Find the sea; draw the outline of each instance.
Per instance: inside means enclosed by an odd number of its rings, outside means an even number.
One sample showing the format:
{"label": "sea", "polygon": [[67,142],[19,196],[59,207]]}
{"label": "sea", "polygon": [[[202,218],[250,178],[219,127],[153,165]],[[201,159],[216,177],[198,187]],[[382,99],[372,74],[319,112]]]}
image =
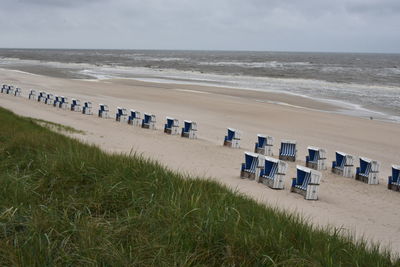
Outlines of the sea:
{"label": "sea", "polygon": [[301,96],[340,106],[337,112],[355,116],[394,122],[400,122],[400,54],[335,53],[228,51],[184,51],[162,50],[78,50],[42,49],[0,49],[0,68],[9,69],[48,76],[77,79],[101,80],[113,78],[122,78],[153,82],[207,85],[259,91],[282,93]]}

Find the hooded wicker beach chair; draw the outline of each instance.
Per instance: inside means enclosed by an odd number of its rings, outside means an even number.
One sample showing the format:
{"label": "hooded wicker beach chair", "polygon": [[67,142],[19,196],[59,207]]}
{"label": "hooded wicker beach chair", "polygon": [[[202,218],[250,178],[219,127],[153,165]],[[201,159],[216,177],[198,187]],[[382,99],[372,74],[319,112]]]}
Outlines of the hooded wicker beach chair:
{"label": "hooded wicker beach chair", "polygon": [[336,151],[335,155],[336,159],[336,160],[332,162],[332,172],[339,175],[346,177],[353,178],[354,176],[354,157],[351,155],[342,152]]}
{"label": "hooded wicker beach chair", "polygon": [[279,159],[287,161],[296,161],[297,150],[296,147],[296,141],[292,140],[282,140],[281,142],[281,146],[279,152]]}
{"label": "hooded wicker beach chair", "polygon": [[164,125],[164,132],[168,134],[175,135],[179,134],[179,120],[170,117],[166,117],[166,123]]}
{"label": "hooded wicker beach chair", "polygon": [[28,98],[30,100],[37,100],[37,95],[36,90],[31,89],[29,93]]}
{"label": "hooded wicker beach chair", "polygon": [[61,96],[61,100],[59,104],[59,107],[62,109],[68,109],[68,98],[64,96]]}
{"label": "hooded wicker beach chair", "polygon": [[92,109],[92,103],[88,101],[87,101],[85,102],[84,103],[84,104],[82,108],[82,114],[88,115],[92,115],[93,114]]}
{"label": "hooded wicker beach chair", "polygon": [[80,112],[82,111],[81,104],[80,100],[76,99],[73,98],[71,101],[71,111]]}
{"label": "hooded wicker beach chair", "polygon": [[13,95],[14,93],[14,89],[15,91],[14,86],[8,86],[8,88],[6,92],[8,94]]}
{"label": "hooded wicker beach chair", "polygon": [[327,150],[316,147],[309,146],[307,149],[308,150],[308,154],[306,157],[306,166],[313,169],[318,170],[325,170],[327,169],[326,164],[326,151]]}
{"label": "hooded wicker beach chair", "polygon": [[130,115],[128,119],[128,124],[130,124],[136,127],[137,126],[141,126],[141,122],[142,118],[141,117],[141,113],[138,111],[132,110],[131,108],[130,113]]}
{"label": "hooded wicker beach chair", "polygon": [[153,114],[144,113],[144,116],[142,122],[142,128],[155,130],[156,129],[155,125],[156,121],[156,116]]}
{"label": "hooded wicker beach chair", "polygon": [[184,120],[184,124],[182,129],[181,130],[181,137],[189,138],[190,139],[196,139],[197,137],[197,123],[192,121],[186,120]]}
{"label": "hooded wicker beach chair", "polygon": [[292,183],[291,192],[299,193],[299,194],[303,195],[306,200],[317,200],[318,196],[319,186],[321,178],[321,173],[315,170],[305,167],[297,165],[297,177],[292,179]]}
{"label": "hooded wicker beach chair", "polygon": [[1,88],[1,93],[7,93],[8,87],[8,85],[4,84],[3,84]]}
{"label": "hooded wicker beach chair", "polygon": [[125,108],[117,107],[116,117],[116,121],[123,122],[128,122],[128,114],[126,109]]}
{"label": "hooded wicker beach chair", "polygon": [[240,148],[241,132],[235,129],[231,128],[227,128],[227,134],[224,138],[224,142],[223,145],[228,147],[235,148]]}
{"label": "hooded wicker beach chair", "polygon": [[244,158],[245,160],[243,164],[242,162],[240,177],[243,178],[249,178],[247,179],[253,180],[258,179],[260,176],[261,168],[263,168],[264,164],[264,156],[256,153],[249,152],[245,152],[244,154]]}
{"label": "hooded wicker beach chair", "polygon": [[103,104],[99,104],[98,118],[99,117],[104,118],[108,118],[109,116],[109,109],[107,105]]}
{"label": "hooded wicker beach chair", "polygon": [[264,161],[264,165],[261,171],[260,175],[259,182],[261,182],[273,189],[284,189],[284,186],[285,178],[288,166],[286,162],[270,157],[266,156]]}
{"label": "hooded wicker beach chair", "polygon": [[14,96],[19,97],[21,96],[22,92],[21,88],[16,88],[14,92]]}
{"label": "hooded wicker beach chair", "polygon": [[400,165],[392,165],[392,175],[388,177],[388,189],[398,191],[400,191]]}
{"label": "hooded wicker beach chair", "polygon": [[257,136],[257,142],[255,143],[255,147],[254,152],[257,153],[267,156],[273,156],[273,150],[272,152],[273,144],[274,140],[273,137],[259,134]]}
{"label": "hooded wicker beach chair", "polygon": [[379,184],[379,175],[380,163],[377,161],[369,159],[364,157],[360,157],[359,162],[360,160],[360,165],[356,170],[356,177],[355,175],[356,180],[358,180],[368,184]]}
{"label": "hooded wicker beach chair", "polygon": [[38,96],[37,101],[40,102],[45,103],[47,98],[47,93],[43,91],[40,91]]}
{"label": "hooded wicker beach chair", "polygon": [[45,104],[49,105],[53,105],[54,101],[54,95],[52,94],[47,94],[46,97]]}

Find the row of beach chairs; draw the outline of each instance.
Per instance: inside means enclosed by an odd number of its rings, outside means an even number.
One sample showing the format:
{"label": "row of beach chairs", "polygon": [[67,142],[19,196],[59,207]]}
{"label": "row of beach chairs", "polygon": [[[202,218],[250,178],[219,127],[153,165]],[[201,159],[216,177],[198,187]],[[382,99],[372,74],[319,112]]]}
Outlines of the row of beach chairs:
{"label": "row of beach chairs", "polygon": [[[285,161],[296,161],[297,153],[296,140],[281,140],[278,159],[273,158],[273,148],[274,138],[271,136],[258,134],[254,149],[254,153],[245,151],[245,161],[242,165],[241,172],[241,177],[256,180],[274,189],[284,189],[284,180],[288,166]],[[306,199],[318,200],[318,188],[321,178],[320,170],[326,170],[326,150],[316,147],[308,146],[308,154],[305,160],[306,166],[297,166],[297,177],[293,178],[291,191],[303,194]],[[354,156],[336,150],[331,169],[333,173],[358,180],[370,184],[379,184],[380,162],[363,157],[359,157],[359,166],[354,170]],[[28,98],[36,101],[88,115],[93,115],[91,102],[85,101],[82,106],[80,100],[72,98],[70,105],[67,97],[54,95],[43,91],[30,90]],[[148,129],[156,129],[156,115],[144,112],[142,119],[141,112],[134,110],[130,110],[130,115],[125,108],[118,107],[115,116],[116,121]],[[223,145],[233,148],[240,148],[241,132],[233,128],[227,128],[227,133],[224,139]],[[197,122],[185,120],[180,132],[180,136],[192,139],[197,138]],[[400,191],[400,166],[392,165],[392,175],[388,177],[388,189]],[[164,126],[164,132],[173,135],[179,135],[179,120],[167,116]],[[16,96],[21,96],[22,90],[9,85],[3,85],[0,92]],[[110,118],[108,105],[99,104],[98,117],[105,118]]]}
{"label": "row of beach chairs", "polygon": [[[288,144],[292,145],[293,142],[282,141],[281,146],[279,160],[258,152],[264,152],[265,150],[257,151],[257,142],[256,145],[256,153],[249,152],[245,152],[245,162],[241,164],[241,178],[248,178],[265,184],[271,188],[276,189],[284,189],[284,180],[287,170],[286,153],[281,158],[282,148]],[[311,146],[307,148],[308,154],[306,157],[306,167],[297,165],[297,177],[292,179],[292,184],[291,191],[302,194],[308,200],[318,200],[318,188],[321,178],[321,174],[318,170],[326,170],[326,150]],[[379,184],[379,176],[380,162],[363,157],[359,157],[359,167],[356,168],[354,174],[354,156],[341,152],[335,151],[335,161],[333,161],[331,171],[336,174],[346,177],[353,178],[368,184]],[[388,179],[388,189],[400,191],[400,166],[392,165],[392,174]]]}
{"label": "row of beach chairs", "polygon": [[[30,90],[28,99],[40,102],[64,109],[70,109],[71,111],[80,112],[87,115],[93,115],[92,108],[92,103],[88,101],[84,102],[82,107],[80,100],[72,98],[70,106],[67,96],[56,96],[52,94],[41,91],[37,93],[35,90]],[[127,110],[124,108],[118,107],[116,113],[115,119],[119,122],[125,122],[134,126],[139,126],[146,129],[156,129],[156,117],[154,114],[144,113],[142,119],[141,112],[134,110],[130,110],[130,115],[128,116]],[[184,125],[181,130],[181,136],[191,139],[197,139],[197,123],[192,121],[185,120]],[[179,121],[173,118],[167,117],[164,127],[164,132],[168,134],[175,135],[179,134]],[[98,117],[105,118],[109,118],[110,116],[108,105],[103,104],[99,104]]]}
{"label": "row of beach chairs", "polygon": [[6,94],[12,95],[15,96],[21,96],[22,92],[23,91],[19,88],[14,88],[14,86],[7,85],[3,84],[5,85],[2,85],[1,89],[1,93]]}

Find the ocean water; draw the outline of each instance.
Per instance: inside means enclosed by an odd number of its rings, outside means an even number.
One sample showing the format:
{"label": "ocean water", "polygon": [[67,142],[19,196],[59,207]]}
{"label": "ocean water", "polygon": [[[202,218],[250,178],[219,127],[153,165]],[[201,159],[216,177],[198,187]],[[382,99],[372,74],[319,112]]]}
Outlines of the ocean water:
{"label": "ocean water", "polygon": [[277,92],[299,95],[337,104],[343,107],[343,112],[352,115],[400,122],[400,54],[318,53],[276,52],[193,51],[118,50],[65,50],[35,49],[0,49],[0,68],[5,68],[58,77],[81,79],[131,78],[146,81],[184,83],[221,86],[244,89]]}

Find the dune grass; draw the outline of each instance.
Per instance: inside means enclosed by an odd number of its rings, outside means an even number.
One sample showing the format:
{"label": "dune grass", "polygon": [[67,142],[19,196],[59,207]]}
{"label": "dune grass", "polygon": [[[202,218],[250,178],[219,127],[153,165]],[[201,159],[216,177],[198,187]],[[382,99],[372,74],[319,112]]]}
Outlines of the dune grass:
{"label": "dune grass", "polygon": [[96,147],[83,144],[35,124],[31,119],[22,118],[0,108],[0,266],[95,266],[99,265],[116,266],[307,266],[400,266],[399,260],[392,261],[389,252],[379,252],[379,246],[367,248],[365,243],[342,237],[336,232],[314,229],[295,216],[267,208],[214,182],[197,179],[189,179],[166,169],[157,163],[135,155],[127,156],[106,154]]}

